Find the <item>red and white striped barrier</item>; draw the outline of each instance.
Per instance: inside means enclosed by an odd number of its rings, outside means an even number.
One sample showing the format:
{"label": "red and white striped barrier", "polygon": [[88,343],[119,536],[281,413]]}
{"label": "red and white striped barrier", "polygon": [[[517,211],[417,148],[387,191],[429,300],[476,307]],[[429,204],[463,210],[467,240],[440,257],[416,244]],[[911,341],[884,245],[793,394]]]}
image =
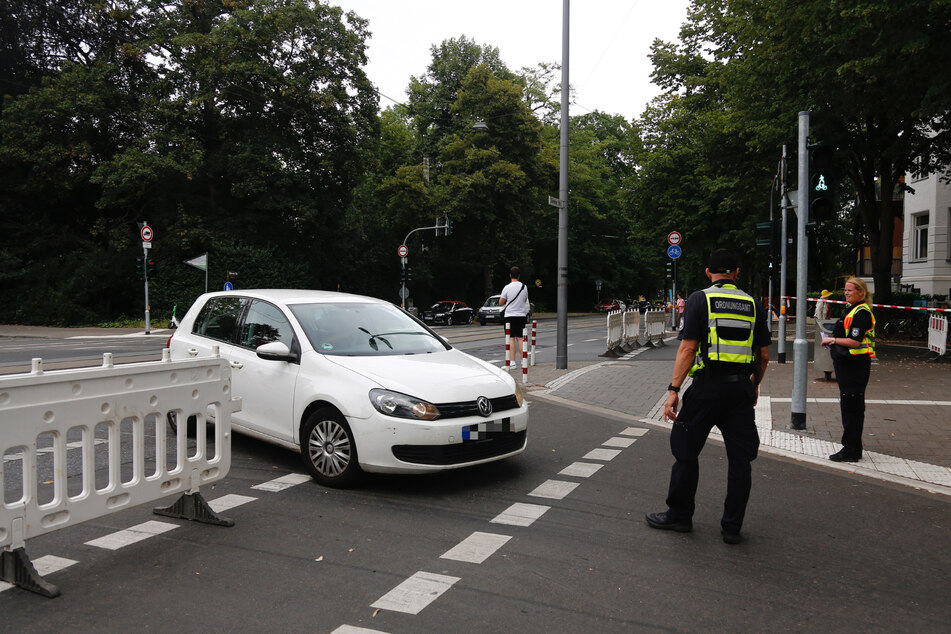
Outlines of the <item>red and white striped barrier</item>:
{"label": "red and white striped barrier", "polygon": [[528,376],[528,348],[527,344],[523,340],[522,351],[522,381],[523,385],[527,384]]}
{"label": "red and white striped barrier", "polygon": [[[951,308],[920,307],[914,306],[905,306],[873,303],[871,306],[881,308],[903,309],[936,312],[944,312],[951,313]],[[846,305],[847,302],[840,300],[833,300],[825,299],[825,301],[831,304],[839,304]],[[812,302],[820,301],[820,298],[807,298],[807,301]],[[782,299],[789,300],[796,300],[796,296],[788,296]]]}
{"label": "red and white striped barrier", "polygon": [[510,355],[511,345],[510,326],[509,322],[505,322],[505,367],[507,371],[510,366],[511,362]]}
{"label": "red and white striped barrier", "polygon": [[931,315],[929,318],[928,340],[929,350],[936,352],[939,356],[945,354],[947,350],[948,330],[948,318],[940,315]]}
{"label": "red and white striped barrier", "polygon": [[531,338],[530,359],[530,366],[536,366],[535,355],[536,346],[537,330],[537,320],[532,320],[532,334]]}

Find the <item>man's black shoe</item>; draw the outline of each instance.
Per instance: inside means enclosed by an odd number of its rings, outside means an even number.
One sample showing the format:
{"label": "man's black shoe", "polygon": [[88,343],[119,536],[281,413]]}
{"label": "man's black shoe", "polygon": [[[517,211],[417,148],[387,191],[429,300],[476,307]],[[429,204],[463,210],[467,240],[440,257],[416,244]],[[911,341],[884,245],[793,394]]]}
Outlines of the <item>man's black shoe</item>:
{"label": "man's black shoe", "polygon": [[740,544],[743,540],[742,535],[738,532],[735,533],[726,531],[721,529],[721,535],[724,543],[732,545]]}
{"label": "man's black shoe", "polygon": [[674,520],[669,517],[668,512],[646,514],[645,518],[647,523],[652,528],[664,530],[671,530],[679,532],[690,532],[692,529],[692,521],[688,519],[686,520]]}
{"label": "man's black shoe", "polygon": [[858,455],[850,453],[844,449],[829,456],[829,459],[836,462],[856,462],[860,460],[862,456],[859,453]]}

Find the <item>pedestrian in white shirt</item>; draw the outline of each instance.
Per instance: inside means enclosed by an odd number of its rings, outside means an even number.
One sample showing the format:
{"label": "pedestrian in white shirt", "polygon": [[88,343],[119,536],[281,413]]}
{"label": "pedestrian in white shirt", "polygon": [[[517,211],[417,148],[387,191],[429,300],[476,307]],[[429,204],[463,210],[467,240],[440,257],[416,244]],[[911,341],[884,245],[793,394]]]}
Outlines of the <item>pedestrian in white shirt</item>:
{"label": "pedestrian in white shirt", "polygon": [[530,305],[527,287],[520,279],[520,268],[514,265],[510,270],[511,281],[502,289],[499,303],[503,308],[502,324],[509,323],[511,336],[515,339],[516,345],[511,347],[512,365],[517,367],[516,359],[521,358],[523,341],[526,335],[525,331],[527,316],[530,311]]}

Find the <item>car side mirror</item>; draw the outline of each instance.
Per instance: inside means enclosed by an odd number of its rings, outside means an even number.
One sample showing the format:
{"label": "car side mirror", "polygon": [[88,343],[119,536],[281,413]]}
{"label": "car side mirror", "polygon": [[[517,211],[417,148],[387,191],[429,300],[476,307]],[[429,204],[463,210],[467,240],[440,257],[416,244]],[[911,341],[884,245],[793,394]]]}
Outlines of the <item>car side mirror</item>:
{"label": "car side mirror", "polygon": [[258,357],[265,360],[276,361],[295,362],[299,361],[299,356],[291,351],[286,344],[279,342],[270,342],[257,347],[255,351]]}

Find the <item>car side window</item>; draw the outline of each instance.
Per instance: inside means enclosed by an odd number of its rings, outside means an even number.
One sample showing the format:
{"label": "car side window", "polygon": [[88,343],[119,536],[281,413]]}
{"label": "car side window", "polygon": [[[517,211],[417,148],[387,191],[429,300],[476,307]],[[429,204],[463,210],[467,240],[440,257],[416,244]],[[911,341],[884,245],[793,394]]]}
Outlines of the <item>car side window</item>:
{"label": "car side window", "polygon": [[195,321],[192,333],[228,343],[233,343],[237,323],[242,307],[242,297],[217,297],[209,300],[201,310]]}
{"label": "car side window", "polygon": [[238,345],[252,350],[265,343],[278,342],[284,343],[289,349],[293,348],[294,333],[289,321],[280,309],[274,305],[265,301],[255,299],[251,301],[241,329]]}

